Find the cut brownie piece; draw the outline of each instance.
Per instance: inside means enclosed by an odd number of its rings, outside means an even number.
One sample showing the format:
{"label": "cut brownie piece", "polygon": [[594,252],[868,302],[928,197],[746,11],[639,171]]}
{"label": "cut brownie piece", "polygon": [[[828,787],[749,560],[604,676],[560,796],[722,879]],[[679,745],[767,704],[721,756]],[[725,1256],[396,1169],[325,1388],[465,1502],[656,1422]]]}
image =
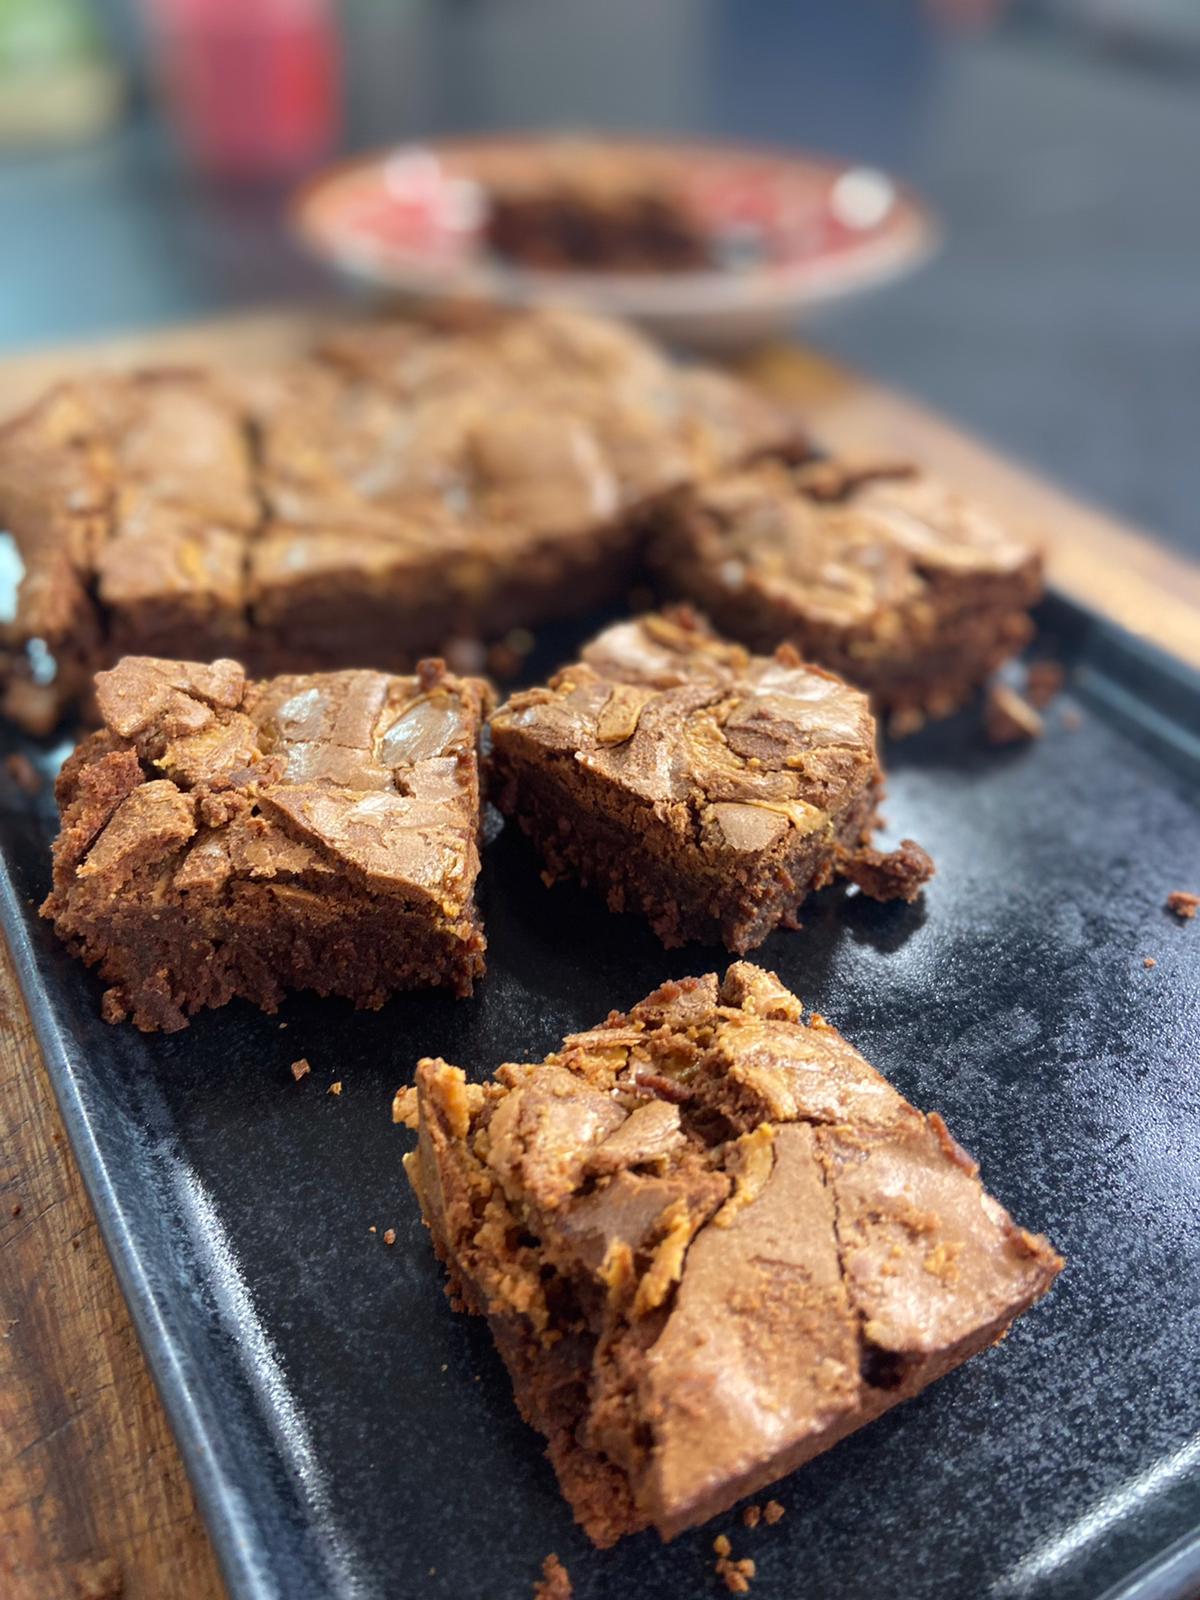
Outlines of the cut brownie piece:
{"label": "cut brownie piece", "polygon": [[702,605],[718,627],[756,649],[771,649],[783,640],[865,689],[901,729],[960,706],[999,664],[1023,647],[1033,633],[1028,612],[1041,594],[1040,556],[981,508],[924,473],[904,464],[832,462],[790,468],[776,461],[717,478],[675,497],[654,519],[652,560],[669,589]]}
{"label": "cut brownie piece", "polygon": [[273,1012],[287,989],[309,988],[376,1008],[396,989],[442,984],[465,996],[482,970],[485,941],[474,902],[480,814],[478,736],[489,693],[483,682],[455,678],[437,661],[423,663],[415,679],[358,671],[248,682],[236,662],[202,664],[130,656],[97,678],[96,693],[104,727],[81,744],[65,765],[56,788],[63,822],[54,847],[54,886],[42,909],[66,944],[105,978],[104,1015],[149,1030],[182,1028],[191,1013],[241,996]]}
{"label": "cut brownie piece", "polygon": [[739,962],[725,974],[669,983],[628,1012],[567,1041],[541,1064],[505,1065],[483,1086],[441,1060],[423,1060],[397,1112],[420,1130],[418,1147],[405,1163],[457,1305],[488,1318],[523,1415],[546,1436],[561,1488],[590,1537],[601,1546],[650,1524],[668,1539],[781,1477],[993,1343],[1049,1288],[1063,1263],[1046,1240],[1021,1230],[985,1189],[939,1116],[916,1111],[835,1030],[761,969]]}
{"label": "cut brownie piece", "polygon": [[571,874],[606,895],[610,909],[641,911],[668,946],[691,940],[723,943],[740,953],[756,946],[779,924],[790,925],[804,897],[842,873],[877,898],[914,898],[933,865],[911,840],[890,857],[868,849],[881,787],[874,724],[866,697],[826,671],[804,664],[790,646],[763,658],[720,640],[691,612],[681,609],[613,626],[584,649],[582,661],[557,673],[548,686],[518,693],[492,717],[494,799],[534,841],[545,862],[547,880]]}
{"label": "cut brownie piece", "polygon": [[708,229],[688,190],[685,169],[679,161],[655,161],[645,153],[564,143],[561,149],[547,152],[548,160],[529,164],[518,159],[505,170],[483,172],[486,197],[485,236],[490,247],[504,259],[537,271],[573,270],[646,273],[699,271],[716,266]]}
{"label": "cut brownie piece", "polygon": [[99,377],[62,386],[0,431],[0,525],[12,539],[20,581],[15,606],[0,623],[0,702],[8,714],[41,732],[89,689],[93,673],[129,653],[201,659],[234,654],[255,675],[345,667],[410,671],[417,660],[462,639],[490,639],[613,598],[633,573],[643,510],[658,496],[764,452],[797,446],[794,419],[732,377],[699,369],[682,370],[633,331],[570,313],[495,314],[450,330],[428,323],[362,323],[328,331],[308,354],[272,373],[163,372]]}

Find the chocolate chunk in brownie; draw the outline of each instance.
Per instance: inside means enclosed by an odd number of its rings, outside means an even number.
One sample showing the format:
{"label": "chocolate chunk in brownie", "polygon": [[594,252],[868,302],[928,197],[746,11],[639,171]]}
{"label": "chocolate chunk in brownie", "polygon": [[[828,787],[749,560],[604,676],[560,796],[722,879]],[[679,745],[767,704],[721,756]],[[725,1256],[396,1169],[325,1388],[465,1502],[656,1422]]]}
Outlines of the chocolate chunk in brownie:
{"label": "chocolate chunk in brownie", "polygon": [[414,679],[357,671],[250,682],[233,660],[206,665],[130,656],[96,679],[103,726],[67,759],[57,786],[62,826],[54,847],[54,886],[42,909],[66,944],[105,979],[104,1015],[149,1030],[182,1028],[191,1014],[241,996],[273,1012],[287,989],[309,988],[376,1008],[396,989],[442,984],[465,996],[483,970],[484,937],[474,902],[480,814],[478,736],[489,693],[484,683],[450,676],[439,661],[425,662]]}
{"label": "chocolate chunk in brownie", "polygon": [[328,331],[304,357],[270,372],[166,372],[100,376],[62,386],[0,430],[0,524],[13,539],[23,570],[14,617],[0,623],[0,701],[7,714],[41,731],[90,689],[93,674],[128,653],[200,659],[234,654],[254,675],[363,666],[407,673],[423,654],[445,654],[454,641],[489,639],[612,599],[632,575],[645,505],[684,484],[796,440],[794,420],[730,375],[676,366],[637,333],[589,317],[550,311],[491,316],[452,331],[425,323],[362,323]]}
{"label": "chocolate chunk in brownie", "polygon": [[943,715],[964,702],[998,665],[1025,645],[1032,632],[1028,611],[1042,593],[1039,555],[981,507],[925,473],[907,466],[833,461],[789,468],[775,461],[717,478],[680,494],[655,514],[652,559],[669,589],[702,605],[717,626],[756,649],[770,649],[786,639],[811,658],[869,691],[878,707],[909,728],[926,715]]}
{"label": "chocolate chunk in brownie", "polygon": [[651,1524],[667,1539],[770,1484],[993,1343],[1049,1288],[1063,1263],[1045,1239],[1023,1231],[988,1193],[938,1115],[918,1112],[834,1030],[763,970],[738,962],[725,974],[668,983],[624,1015],[570,1038],[541,1064],[505,1065],[484,1085],[439,1059],[419,1063],[414,1098],[419,1144],[404,1161],[457,1305],[488,1318],[523,1415],[545,1435],[561,1487],[587,1533],[600,1546]]}
{"label": "chocolate chunk in brownie", "polygon": [[776,926],[790,924],[806,895],[844,874],[877,898],[914,898],[933,867],[927,855],[909,841],[892,857],[868,849],[881,787],[874,722],[865,695],[785,648],[760,658],[720,639],[686,607],[616,625],[588,645],[580,662],[557,673],[548,686],[518,693],[491,718],[495,801],[535,841],[549,880],[571,874],[606,896],[610,908],[642,913],[668,946],[691,940],[722,943],[740,953],[757,946]]}

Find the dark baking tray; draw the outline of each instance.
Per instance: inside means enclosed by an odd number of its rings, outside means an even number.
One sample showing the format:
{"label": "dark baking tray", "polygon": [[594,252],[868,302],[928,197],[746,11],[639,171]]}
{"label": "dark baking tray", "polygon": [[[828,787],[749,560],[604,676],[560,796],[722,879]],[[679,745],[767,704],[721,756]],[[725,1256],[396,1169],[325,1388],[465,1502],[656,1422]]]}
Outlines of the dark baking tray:
{"label": "dark baking tray", "polygon": [[[570,886],[544,891],[526,846],[507,829],[488,848],[482,886],[491,968],[474,1001],[402,997],[376,1015],[297,997],[273,1020],[236,1004],[164,1039],[99,1021],[99,985],[61,951],[33,910],[45,891],[53,808],[2,777],[3,918],[72,1143],[236,1600],[396,1597],[525,1597],[548,1550],[567,1561],[580,1600],[622,1593],[650,1599],[725,1592],[712,1569],[715,1532],[757,1561],[759,1600],[955,1597],[1177,1598],[1200,1593],[1200,933],[1164,910],[1167,892],[1200,879],[1200,680],[1056,601],[1042,615],[1042,637],[1073,673],[1043,740],[1023,748],[988,748],[970,711],[892,749],[888,821],[933,848],[940,872],[920,904],[880,906],[835,889],[810,904],[802,932],[776,934],[756,956],[829,1017],[921,1107],[939,1108],[1022,1224],[1047,1231],[1070,1260],[1056,1290],[999,1347],[781,1484],[786,1520],[750,1533],[731,1515],[664,1548],[651,1534],[596,1553],[573,1526],[534,1435],[520,1423],[483,1324],[452,1313],[399,1166],[410,1136],[390,1124],[390,1099],[421,1053],[441,1053],[482,1075],[504,1059],[532,1059],[665,979],[721,965],[718,950],[663,951],[636,920],[610,916]],[[580,628],[544,639],[535,668],[570,655]],[[297,1085],[288,1065],[302,1055],[314,1070]]]}

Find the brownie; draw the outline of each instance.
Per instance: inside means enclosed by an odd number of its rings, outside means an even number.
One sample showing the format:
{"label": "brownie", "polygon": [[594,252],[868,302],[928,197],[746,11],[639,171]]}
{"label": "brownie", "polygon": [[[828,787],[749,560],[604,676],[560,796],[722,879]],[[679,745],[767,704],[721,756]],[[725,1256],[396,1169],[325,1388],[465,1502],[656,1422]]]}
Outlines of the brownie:
{"label": "brownie", "polygon": [[129,653],[204,660],[232,654],[255,676],[355,666],[407,673],[422,656],[599,604],[617,595],[633,573],[645,508],[663,494],[768,450],[796,445],[794,421],[731,376],[675,366],[639,335],[593,318],[549,311],[498,315],[461,323],[362,323],[329,328],[303,358],[263,373],[170,371],[99,376],[60,386],[0,431],[0,525],[10,532],[23,570],[15,616],[0,624],[0,703],[9,715],[40,732],[89,690],[93,674]]}
{"label": "brownie", "polygon": [[53,889],[42,909],[66,944],[105,979],[104,1016],[150,1031],[182,1029],[192,1013],[241,996],[272,1012],[289,988],[344,995],[360,1006],[379,1007],[395,989],[444,985],[465,996],[483,970],[484,935],[474,901],[480,816],[478,737],[489,694],[485,684],[449,675],[440,661],[423,662],[415,678],[359,670],[249,682],[239,664],[225,659],[206,665],[130,656],[96,679],[96,697],[104,724],[68,758],[57,785],[62,827],[54,845]]}
{"label": "brownie", "polygon": [[828,461],[795,466],[768,460],[683,491],[653,516],[652,560],[668,589],[701,605],[721,629],[756,649],[767,650],[784,641],[865,689],[901,730],[961,706],[1000,663],[1021,649],[1033,633],[1028,613],[1042,591],[1040,555],[982,507],[908,464]]}
{"label": "brownie", "polygon": [[585,1530],[599,1546],[650,1525],[668,1539],[768,1485],[1000,1339],[1014,1320],[1048,1290],[1063,1263],[1045,1239],[1021,1230],[980,1184],[976,1167],[936,1115],[918,1112],[833,1029],[760,968],[737,962],[727,973],[668,983],[630,1011],[571,1038],[540,1064],[505,1065],[484,1085],[439,1059],[420,1062],[414,1088],[398,1098],[397,1117],[419,1127],[419,1145],[404,1161],[457,1306],[487,1317],[524,1417],[544,1434],[560,1486]]}
{"label": "brownie", "polygon": [[485,184],[485,240],[500,259],[537,272],[566,270],[639,273],[704,271],[717,265],[707,226],[687,191],[677,164],[657,163],[619,151],[600,151],[573,146],[564,148],[546,171],[541,165],[495,174]]}
{"label": "brownie", "polygon": [[789,645],[764,658],[722,640],[685,607],[612,626],[585,648],[581,661],[560,671],[547,685],[517,693],[491,717],[494,801],[533,841],[545,864],[546,881],[570,874],[605,895],[610,908],[644,914],[664,943],[721,942],[739,954],[760,944],[779,924],[792,925],[804,897],[842,874],[876,897],[913,899],[933,869],[927,855],[910,841],[888,856],[869,848],[882,785],[875,726],[866,696],[827,671],[805,664]]}

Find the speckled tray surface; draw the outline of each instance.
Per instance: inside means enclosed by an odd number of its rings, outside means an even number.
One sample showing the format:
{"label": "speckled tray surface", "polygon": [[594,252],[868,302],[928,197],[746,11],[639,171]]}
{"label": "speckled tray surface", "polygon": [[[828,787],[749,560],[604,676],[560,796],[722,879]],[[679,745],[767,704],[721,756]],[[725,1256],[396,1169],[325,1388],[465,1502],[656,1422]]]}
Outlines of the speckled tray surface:
{"label": "speckled tray surface", "polygon": [[[710,1545],[720,1530],[757,1563],[756,1600],[931,1600],[936,1597],[1177,1600],[1200,1593],[1200,932],[1164,911],[1166,894],[1200,877],[1200,682],[1056,602],[1045,609],[1040,655],[1054,648],[1072,671],[1072,690],[1051,708],[1047,737],[1032,746],[992,750],[968,712],[890,750],[889,832],[923,841],[940,871],[918,905],[878,905],[837,889],[809,904],[803,932],[775,934],[755,957],[835,1023],[919,1107],[940,1110],[1020,1223],[1048,1233],[1070,1262],[1053,1293],[998,1347],[780,1484],[785,1520],[750,1532],[732,1514],[665,1547],[650,1533],[597,1553],[574,1527],[534,1434],[520,1422],[484,1324],[452,1313],[399,1164],[411,1136],[390,1124],[390,1097],[422,1053],[441,1053],[482,1077],[505,1059],[532,1059],[668,978],[722,966],[720,950],[663,951],[639,921],[610,915],[573,887],[544,890],[528,847],[508,828],[488,846],[481,886],[490,969],[474,1000],[402,996],[374,1015],[300,996],[270,1019],[238,1003],[164,1039],[101,1023],[98,982],[63,953],[33,910],[47,888],[52,800],[28,797],[0,773],[0,909],[76,1153],[236,1600],[315,1600],[324,1597],[526,1600],[547,1551],[567,1562],[579,1599],[723,1594]],[[543,639],[532,673],[568,656],[593,622]],[[297,1085],[288,1064],[303,1055],[313,1072]],[[45,767],[63,753],[22,746]]]}

